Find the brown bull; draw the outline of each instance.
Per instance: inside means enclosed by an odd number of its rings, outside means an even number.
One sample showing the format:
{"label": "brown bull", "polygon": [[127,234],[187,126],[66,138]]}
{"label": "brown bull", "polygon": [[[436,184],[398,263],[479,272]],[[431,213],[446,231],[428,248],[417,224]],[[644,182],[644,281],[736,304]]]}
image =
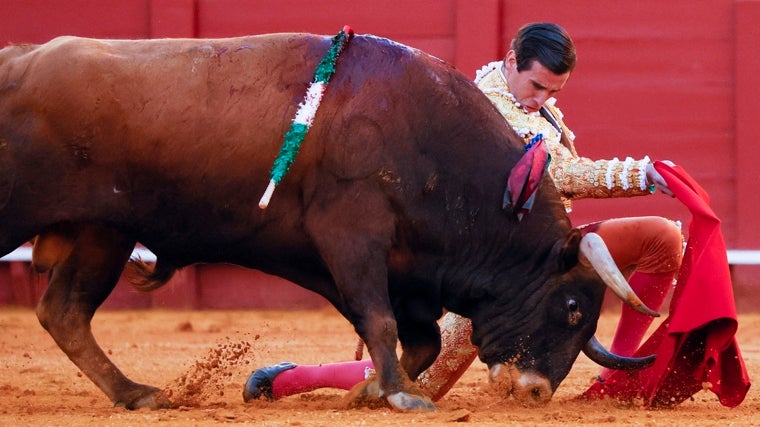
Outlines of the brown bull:
{"label": "brown bull", "polygon": [[[295,163],[279,185],[266,211],[257,207],[282,140],[331,39],[312,35],[285,34],[213,40],[110,41],[62,37],[40,46],[11,46],[0,51],[0,253],[7,253],[35,236],[33,267],[50,273],[49,286],[37,309],[40,321],[63,351],[116,404],[131,408],[164,406],[157,388],[132,382],[104,354],[90,332],[91,317],[113,289],[137,241],[158,255],[155,271],[144,272],[143,289],[159,287],[177,269],[196,262],[230,262],[276,274],[324,296],[353,324],[375,363],[383,396],[398,409],[433,408],[411,380],[433,362],[441,346],[437,321],[444,308],[473,319],[472,342],[479,346],[480,358],[494,370],[506,364],[511,392],[526,403],[546,403],[596,329],[605,284],[587,263],[579,263],[580,233],[571,227],[558,197],[546,176],[532,213],[520,222],[501,206],[507,175],[523,153],[522,142],[469,79],[435,58],[389,41],[369,36],[356,37],[338,60],[337,69]],[[400,361],[395,352],[398,340],[404,349]]]}

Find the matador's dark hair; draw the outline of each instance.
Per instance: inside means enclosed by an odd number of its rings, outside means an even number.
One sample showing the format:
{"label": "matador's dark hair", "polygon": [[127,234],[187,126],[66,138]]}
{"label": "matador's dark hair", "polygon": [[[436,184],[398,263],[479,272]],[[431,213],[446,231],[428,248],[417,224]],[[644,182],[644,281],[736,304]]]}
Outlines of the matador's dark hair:
{"label": "matador's dark hair", "polygon": [[535,59],[542,65],[555,74],[564,74],[573,70],[576,63],[576,53],[573,41],[563,28],[553,23],[532,23],[524,26],[518,31],[511,44],[511,49],[515,51],[517,62],[517,70],[522,71],[531,68]]}

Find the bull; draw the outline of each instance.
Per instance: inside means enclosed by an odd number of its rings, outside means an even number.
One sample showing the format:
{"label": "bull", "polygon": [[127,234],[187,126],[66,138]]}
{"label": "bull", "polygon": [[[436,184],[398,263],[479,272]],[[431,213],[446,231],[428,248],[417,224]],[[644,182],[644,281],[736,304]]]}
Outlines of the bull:
{"label": "bull", "polygon": [[[163,285],[178,268],[195,263],[232,263],[281,276],[323,296],[349,321],[366,344],[376,368],[380,396],[399,410],[434,409],[433,403],[411,381],[433,362],[441,347],[438,320],[446,309],[471,319],[480,358],[517,399],[527,404],[547,403],[583,348],[599,363],[620,367],[640,366],[648,361],[617,358],[592,344],[607,282],[631,305],[647,311],[616,269],[598,268],[593,239],[572,227],[549,177],[545,177],[531,213],[521,221],[501,204],[509,172],[523,155],[523,143],[473,83],[446,63],[412,48],[373,36],[356,36],[337,62],[335,74],[298,156],[265,210],[257,208],[283,137],[331,38],[305,34],[274,34],[227,39],[109,40],[61,37],[40,45],[13,45],[0,50],[0,253],[6,254],[33,238],[33,269],[49,275],[49,284],[36,309],[39,321],[70,360],[118,406],[137,408],[171,405],[156,387],[133,382],[105,355],[91,333],[91,318],[113,289],[126,266],[133,266],[136,287],[147,291]],[[129,257],[138,241],[158,256],[154,266]]]}

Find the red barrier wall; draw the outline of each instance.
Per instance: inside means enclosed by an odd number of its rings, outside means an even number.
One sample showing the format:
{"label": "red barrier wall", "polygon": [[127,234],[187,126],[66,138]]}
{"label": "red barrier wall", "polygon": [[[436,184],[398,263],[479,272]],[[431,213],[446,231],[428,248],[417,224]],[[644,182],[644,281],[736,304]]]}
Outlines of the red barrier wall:
{"label": "red barrier wall", "polygon": [[[759,151],[753,147],[760,122],[753,117],[755,100],[760,90],[758,57],[760,2],[756,0],[646,0],[611,3],[591,0],[559,2],[552,0],[395,0],[382,1],[354,0],[349,8],[344,0],[126,0],[116,2],[96,0],[4,0],[0,5],[0,46],[12,42],[42,42],[61,34],[114,38],[176,37],[218,37],[281,31],[303,31],[332,34],[347,23],[358,32],[385,36],[436,55],[472,77],[479,66],[502,57],[514,32],[525,22],[549,20],[563,25],[574,38],[579,52],[579,65],[559,99],[568,124],[575,130],[578,152],[591,158],[604,158],[648,155],[654,159],[671,159],[684,166],[710,193],[714,209],[723,220],[723,231],[729,248],[760,249],[760,228],[755,224],[760,208],[752,190],[758,176]],[[688,222],[688,214],[674,201],[659,195],[647,198],[576,202],[572,218],[577,224],[614,216],[656,214]],[[213,299],[234,291],[213,288],[210,266],[197,266],[179,282],[192,283],[192,298],[167,296],[159,301],[163,305],[228,307],[240,301],[267,300],[255,290],[226,301]],[[737,284],[749,290],[756,288],[757,267],[738,266],[734,271]],[[20,288],[0,284],[0,303],[18,302]],[[233,270],[240,279],[224,278],[236,284],[261,281],[254,273]],[[141,297],[124,300],[150,306],[158,304],[157,299]],[[11,274],[9,266],[1,266],[0,278]],[[214,266],[214,275],[228,274]]]}
{"label": "red barrier wall", "polygon": [[[733,247],[741,249],[757,249],[760,241],[760,227],[758,223],[760,216],[760,199],[754,193],[760,182],[760,173],[758,169],[760,158],[757,139],[760,134],[760,120],[756,119],[760,86],[760,57],[757,52],[760,41],[760,1],[741,0],[736,2],[733,14],[735,40],[733,53],[734,59],[734,84],[733,89],[735,137],[733,141],[734,151],[733,160],[734,182],[718,190],[734,194],[734,203],[735,220],[737,232],[731,242]],[[758,290],[758,277],[760,277],[760,266],[735,266],[733,270],[734,285],[738,307],[744,309],[760,309],[760,296]]]}

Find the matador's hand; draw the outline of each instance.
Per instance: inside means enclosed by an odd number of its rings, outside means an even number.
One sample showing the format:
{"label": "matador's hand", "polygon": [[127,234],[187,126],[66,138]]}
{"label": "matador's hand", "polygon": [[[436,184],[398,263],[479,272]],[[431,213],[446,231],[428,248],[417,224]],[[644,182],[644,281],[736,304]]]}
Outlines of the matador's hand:
{"label": "matador's hand", "polygon": [[[663,193],[671,197],[675,197],[673,193],[668,186],[665,180],[661,175],[654,167],[653,163],[649,163],[646,167],[647,184],[651,186],[652,185]],[[669,166],[675,166],[674,162],[667,160],[661,161]]]}

